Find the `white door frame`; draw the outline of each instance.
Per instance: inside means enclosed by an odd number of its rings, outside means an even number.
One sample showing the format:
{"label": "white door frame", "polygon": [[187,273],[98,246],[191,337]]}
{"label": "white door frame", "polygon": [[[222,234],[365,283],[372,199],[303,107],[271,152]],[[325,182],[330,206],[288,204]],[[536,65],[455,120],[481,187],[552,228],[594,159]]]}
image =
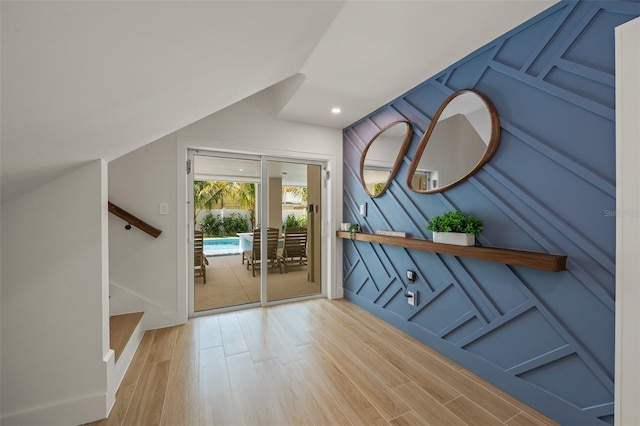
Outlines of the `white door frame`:
{"label": "white door frame", "polygon": [[637,241],[640,235],[640,160],[640,17],[616,28],[616,219],[616,302],[615,363],[615,425],[632,425],[640,424],[640,405],[637,400],[640,393],[640,316],[640,284],[637,280],[640,276],[640,246]]}
{"label": "white door frame", "polygon": [[335,234],[337,223],[341,221],[342,211],[340,192],[341,181],[333,177],[342,175],[338,171],[342,166],[335,155],[304,152],[249,146],[244,148],[251,151],[238,150],[238,145],[196,138],[177,136],[177,204],[176,208],[177,236],[177,307],[177,324],[185,323],[189,318],[194,316],[193,303],[189,295],[189,277],[190,271],[189,264],[190,230],[188,211],[192,204],[187,204],[190,199],[187,189],[188,185],[186,170],[189,149],[244,155],[258,155],[281,161],[285,160],[319,162],[326,164],[326,171],[332,178],[325,182],[323,208],[321,229],[322,247],[322,286],[325,296],[331,299],[342,298],[343,294],[342,283],[342,245],[338,243]]}

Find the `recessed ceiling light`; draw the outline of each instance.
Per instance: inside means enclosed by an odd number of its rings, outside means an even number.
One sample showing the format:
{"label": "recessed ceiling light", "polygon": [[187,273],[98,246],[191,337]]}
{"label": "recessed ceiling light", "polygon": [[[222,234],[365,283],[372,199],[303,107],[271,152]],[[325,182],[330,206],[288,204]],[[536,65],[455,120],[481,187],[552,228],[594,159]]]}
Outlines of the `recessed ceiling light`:
{"label": "recessed ceiling light", "polygon": [[337,107],[333,107],[331,110],[332,113],[335,114],[339,114],[341,112],[341,108]]}
{"label": "recessed ceiling light", "polygon": [[242,172],[244,169],[243,168],[239,168],[238,171]]}

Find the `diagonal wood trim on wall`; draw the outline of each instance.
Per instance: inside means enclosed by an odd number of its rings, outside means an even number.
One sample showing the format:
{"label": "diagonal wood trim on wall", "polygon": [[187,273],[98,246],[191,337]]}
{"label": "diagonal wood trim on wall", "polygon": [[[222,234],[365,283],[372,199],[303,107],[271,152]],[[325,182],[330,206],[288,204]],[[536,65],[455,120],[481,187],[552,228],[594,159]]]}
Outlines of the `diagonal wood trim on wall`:
{"label": "diagonal wood trim on wall", "polygon": [[[363,241],[344,240],[344,287],[346,297],[478,374],[562,424],[613,424],[615,285],[615,139],[614,28],[640,15],[639,1],[563,1],[463,59],[344,130],[344,222],[359,223],[365,232],[380,230],[406,231],[412,238],[429,239],[425,219],[454,208],[484,219],[485,228],[478,238],[480,245],[568,255],[567,270],[554,273]],[[406,186],[408,167],[423,134],[442,101],[457,90],[474,87],[492,100],[500,116],[502,135],[499,149],[489,163],[468,181],[440,194],[415,194]],[[359,184],[359,165],[361,149],[379,129],[394,120],[409,120],[414,127],[414,136],[399,171],[384,195],[370,199]],[[419,293],[419,306],[410,307],[404,295],[406,287]],[[416,272],[419,280],[409,284],[404,276],[407,268]],[[367,217],[359,215],[358,204],[368,203]]]}

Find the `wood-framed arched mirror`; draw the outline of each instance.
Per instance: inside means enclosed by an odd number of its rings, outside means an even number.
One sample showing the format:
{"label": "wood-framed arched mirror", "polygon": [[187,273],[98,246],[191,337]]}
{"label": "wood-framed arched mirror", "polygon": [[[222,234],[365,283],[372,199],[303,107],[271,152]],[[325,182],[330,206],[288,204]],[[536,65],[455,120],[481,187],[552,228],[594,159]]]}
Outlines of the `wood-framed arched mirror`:
{"label": "wood-framed arched mirror", "polygon": [[407,183],[411,190],[421,193],[434,193],[446,190],[466,180],[487,163],[497,150],[500,138],[500,125],[497,112],[491,101],[484,95],[476,90],[466,89],[454,93],[444,101],[438,110],[423,137],[410,164]]}
{"label": "wood-framed arched mirror", "polygon": [[360,179],[363,187],[369,196],[373,197],[377,197],[381,195],[386,191],[396,174],[410,143],[413,133],[412,125],[408,121],[401,120],[390,123],[378,131],[373,137],[364,149],[361,155],[360,166]]}

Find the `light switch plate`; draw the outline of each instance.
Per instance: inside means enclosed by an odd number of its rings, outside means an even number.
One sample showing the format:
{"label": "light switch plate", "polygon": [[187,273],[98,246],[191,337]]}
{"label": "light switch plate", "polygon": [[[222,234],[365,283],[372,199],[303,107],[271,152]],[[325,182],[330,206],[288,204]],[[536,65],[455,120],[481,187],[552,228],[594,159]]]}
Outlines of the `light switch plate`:
{"label": "light switch plate", "polygon": [[362,203],[364,204],[360,204],[359,207],[360,215],[362,216],[366,216],[367,214],[367,203]]}
{"label": "light switch plate", "polygon": [[167,215],[168,213],[168,204],[166,203],[160,203],[159,209],[159,213],[162,215]]}
{"label": "light switch plate", "polygon": [[415,306],[416,304],[417,298],[417,294],[412,291],[407,291],[407,296],[408,304],[411,306]]}

